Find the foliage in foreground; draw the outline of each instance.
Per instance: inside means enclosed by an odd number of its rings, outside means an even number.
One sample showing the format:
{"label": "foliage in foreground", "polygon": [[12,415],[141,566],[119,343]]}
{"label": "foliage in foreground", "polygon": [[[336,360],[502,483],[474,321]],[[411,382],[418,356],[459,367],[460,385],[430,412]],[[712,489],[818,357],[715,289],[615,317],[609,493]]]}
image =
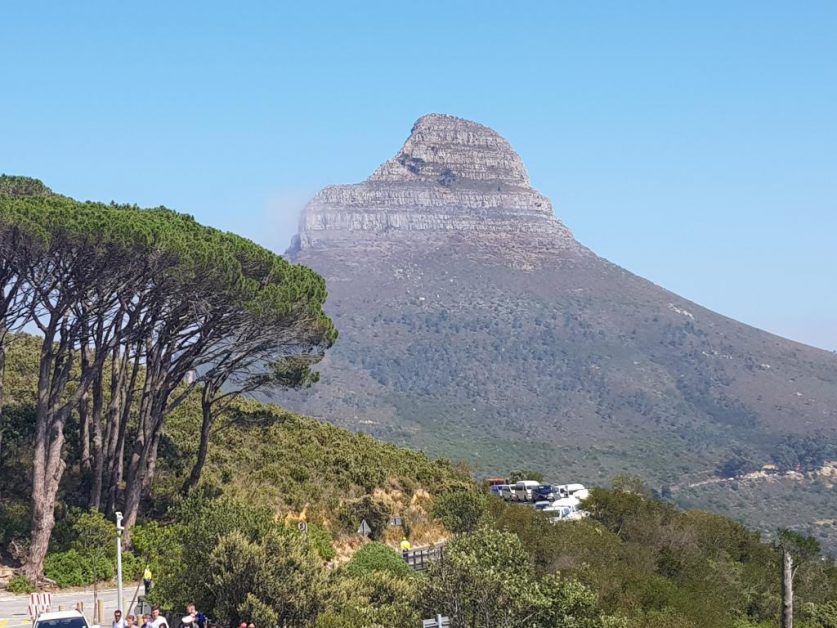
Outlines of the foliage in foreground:
{"label": "foliage in foreground", "polygon": [[[592,517],[577,522],[553,524],[540,513],[493,500],[488,504],[493,527],[514,533],[532,555],[535,572],[544,576],[556,573],[574,577],[597,593],[604,612],[624,614],[632,626],[666,627],[673,626],[713,627],[775,625],[778,620],[780,599],[780,555],[777,548],[760,540],[759,535],[724,517],[698,511],[680,511],[669,504],[650,499],[644,489],[632,485],[631,490],[594,489],[585,504]],[[796,583],[797,626],[821,626],[812,619],[824,602],[837,598],[837,570],[832,559],[801,562]]]}
{"label": "foliage in foreground", "polygon": [[516,535],[487,528],[481,528],[475,532],[458,536],[449,544],[445,560],[432,566],[423,592],[422,603],[428,612],[441,612],[450,617],[453,625],[480,628],[491,628],[495,626],[573,626],[580,627],[619,626],[618,618],[602,616],[598,608],[596,594],[579,582],[553,574],[538,578],[532,566],[529,553]]}

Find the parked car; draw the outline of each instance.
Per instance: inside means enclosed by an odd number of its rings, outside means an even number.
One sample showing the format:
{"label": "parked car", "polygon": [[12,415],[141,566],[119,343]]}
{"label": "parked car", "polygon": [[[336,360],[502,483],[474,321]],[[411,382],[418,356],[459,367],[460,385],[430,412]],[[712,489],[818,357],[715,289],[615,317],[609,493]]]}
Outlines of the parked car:
{"label": "parked car", "polygon": [[516,482],[513,486],[513,500],[524,502],[531,502],[535,501],[533,498],[533,492],[540,484],[539,482],[531,480],[523,480]]}
{"label": "parked car", "polygon": [[75,609],[69,611],[49,612],[41,613],[33,624],[33,628],[91,628],[83,614]]}
{"label": "parked car", "polygon": [[551,502],[546,500],[541,500],[543,501],[536,501],[534,505],[535,508],[539,510],[543,510],[547,508],[551,507],[552,503]]}
{"label": "parked car", "polygon": [[558,488],[550,484],[540,484],[533,492],[535,500],[542,500],[553,501],[561,496],[559,493]]}
{"label": "parked car", "polygon": [[507,484],[499,485],[499,494],[504,500],[509,501],[513,500],[514,496],[512,486]]}
{"label": "parked car", "polygon": [[580,505],[580,501],[577,497],[573,496],[571,497],[563,497],[553,501],[551,504],[552,507],[558,508],[565,507],[569,507],[573,509],[577,509]]}
{"label": "parked car", "polygon": [[559,521],[568,520],[572,515],[575,512],[573,508],[569,506],[549,506],[542,511],[551,517],[552,521]]}
{"label": "parked car", "polygon": [[581,484],[576,483],[572,484],[561,485],[557,487],[562,497],[576,497],[580,500],[582,500],[589,496],[589,491]]}

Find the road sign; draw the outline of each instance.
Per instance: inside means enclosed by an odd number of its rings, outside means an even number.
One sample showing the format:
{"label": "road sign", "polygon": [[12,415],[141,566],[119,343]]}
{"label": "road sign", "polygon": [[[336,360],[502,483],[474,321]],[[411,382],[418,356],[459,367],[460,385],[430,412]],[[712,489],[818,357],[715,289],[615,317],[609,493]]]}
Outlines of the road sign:
{"label": "road sign", "polygon": [[372,532],[371,528],[364,518],[358,529],[357,533],[365,536],[369,536]]}
{"label": "road sign", "polygon": [[402,524],[402,518],[400,517],[391,517],[389,521],[389,526],[394,527],[400,527]]}
{"label": "road sign", "polygon": [[450,628],[450,621],[448,617],[443,616],[440,614],[435,617],[437,618],[427,619],[422,621],[422,628]]}
{"label": "road sign", "polygon": [[307,532],[308,528],[307,522],[303,521],[298,522],[298,527],[299,531],[304,533]]}

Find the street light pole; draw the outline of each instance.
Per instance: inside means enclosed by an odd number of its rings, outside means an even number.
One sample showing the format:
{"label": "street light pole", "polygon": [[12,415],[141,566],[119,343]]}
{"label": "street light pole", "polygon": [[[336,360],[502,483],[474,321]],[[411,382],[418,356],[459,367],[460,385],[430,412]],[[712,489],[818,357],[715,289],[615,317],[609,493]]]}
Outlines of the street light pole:
{"label": "street light pole", "polygon": [[117,535],[116,539],[117,559],[117,599],[118,609],[124,613],[123,604],[123,589],[122,566],[122,545],[121,540],[124,529],[122,525],[123,516],[121,512],[116,512],[116,531]]}

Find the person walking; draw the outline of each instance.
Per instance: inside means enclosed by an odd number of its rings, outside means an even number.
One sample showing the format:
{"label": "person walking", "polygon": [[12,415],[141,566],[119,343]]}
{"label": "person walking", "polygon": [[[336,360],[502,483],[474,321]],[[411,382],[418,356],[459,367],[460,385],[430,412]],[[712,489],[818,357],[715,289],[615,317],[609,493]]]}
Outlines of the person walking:
{"label": "person walking", "polygon": [[152,573],[150,569],[150,565],[147,564],[143,574],[144,593],[147,597],[152,587]]}

